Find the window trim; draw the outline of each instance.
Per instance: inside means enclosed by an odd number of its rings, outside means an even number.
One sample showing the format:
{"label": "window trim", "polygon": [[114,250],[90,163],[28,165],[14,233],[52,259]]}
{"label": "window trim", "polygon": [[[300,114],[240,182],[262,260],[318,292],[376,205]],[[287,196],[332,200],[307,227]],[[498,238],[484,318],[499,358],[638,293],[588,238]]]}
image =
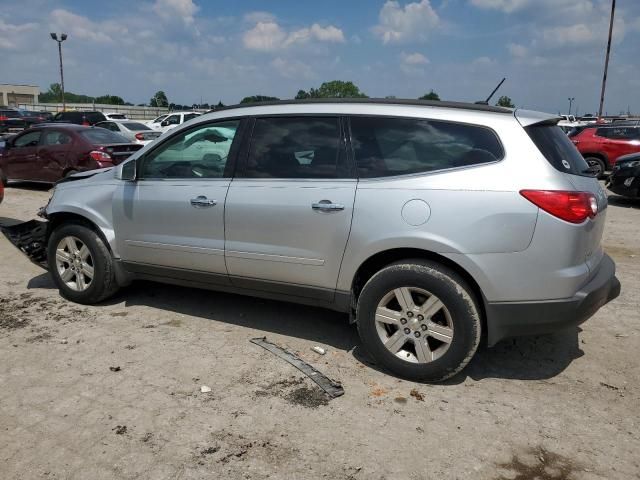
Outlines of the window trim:
{"label": "window trim", "polygon": [[[247,127],[246,136],[238,159],[237,168],[234,174],[234,178],[242,181],[259,182],[269,181],[286,182],[353,182],[356,178],[355,164],[352,157],[349,153],[348,145],[346,116],[344,114],[330,113],[284,113],[280,114],[275,114],[253,115],[249,117],[250,123]],[[343,156],[347,172],[347,176],[336,178],[293,178],[273,177],[259,178],[246,176],[249,155],[254,137],[253,134],[255,125],[257,119],[280,118],[300,118],[303,117],[310,117],[317,118],[322,117],[338,119],[338,132],[339,136],[338,147],[338,155]]]}
{"label": "window trim", "polygon": [[[380,181],[419,177],[427,175],[440,174],[454,171],[453,172],[490,165],[494,165],[498,163],[503,162],[507,155],[507,153],[501,138],[493,128],[475,123],[439,119],[420,116],[374,115],[376,114],[351,114],[344,117],[348,125],[348,145],[350,149],[356,176],[359,182]],[[439,169],[428,171],[386,176],[374,177],[360,177],[358,173],[357,161],[353,144],[353,140],[351,122],[351,118],[374,118],[406,120],[422,120],[447,123],[480,128],[487,130],[493,134],[497,141],[502,151],[501,157],[494,161],[472,165]]]}
{"label": "window trim", "polygon": [[[187,129],[172,129],[166,139],[152,146],[150,150],[136,159],[136,177],[137,181],[160,181],[164,182],[179,181],[198,181],[196,182],[227,180],[232,179],[239,152],[244,142],[244,137],[247,126],[247,117],[227,117],[229,118],[211,120],[194,125]],[[187,177],[165,178],[145,178],[142,174],[144,164],[147,160],[147,157],[178,135],[187,135],[192,132],[203,128],[207,128],[212,125],[223,123],[233,122],[238,120],[239,124],[231,146],[223,174],[220,178],[199,178]]]}

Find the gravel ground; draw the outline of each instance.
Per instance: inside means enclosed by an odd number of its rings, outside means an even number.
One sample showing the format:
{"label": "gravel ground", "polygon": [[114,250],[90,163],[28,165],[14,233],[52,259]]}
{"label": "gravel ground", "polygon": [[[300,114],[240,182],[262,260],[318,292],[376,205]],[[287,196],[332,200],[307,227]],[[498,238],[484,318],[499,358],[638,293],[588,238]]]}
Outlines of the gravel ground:
{"label": "gravel ground", "polygon": [[[466,370],[445,385],[426,385],[399,380],[379,370],[366,355],[345,316],[325,310],[246,297],[138,282],[105,304],[93,308],[62,301],[46,273],[28,261],[2,237],[0,241],[0,466],[1,479],[220,479],[416,479],[439,478],[508,479],[640,479],[640,330],[640,203],[611,197],[604,243],[616,261],[623,294],[581,327],[546,336],[504,341],[492,349],[481,350]],[[290,349],[345,386],[345,395],[329,401],[314,384],[288,364],[248,341],[261,336]],[[7,189],[4,203],[0,207],[0,222],[30,219],[49,196],[44,189],[21,185]],[[328,350],[324,357],[310,350],[316,344]]]}

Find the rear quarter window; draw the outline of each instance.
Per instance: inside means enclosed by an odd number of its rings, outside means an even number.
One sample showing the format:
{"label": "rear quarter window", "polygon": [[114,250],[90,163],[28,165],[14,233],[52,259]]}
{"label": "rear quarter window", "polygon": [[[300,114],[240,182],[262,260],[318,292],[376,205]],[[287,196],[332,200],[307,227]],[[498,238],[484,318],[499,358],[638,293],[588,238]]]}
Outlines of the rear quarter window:
{"label": "rear quarter window", "polygon": [[100,128],[89,128],[91,129],[84,130],[80,132],[80,135],[91,143],[99,145],[105,144],[122,143],[130,143],[128,139],[123,136],[119,134],[106,129]]}
{"label": "rear quarter window", "polygon": [[566,173],[577,175],[590,176],[587,171],[589,167],[585,160],[571,141],[557,125],[539,124],[526,127],[525,130],[538,149],[550,164],[557,170]]}
{"label": "rear quarter window", "polygon": [[480,126],[432,120],[379,117],[351,117],[351,139],[360,178],[375,178],[420,173],[483,164],[501,160],[504,156],[504,150],[496,135],[492,130]]}

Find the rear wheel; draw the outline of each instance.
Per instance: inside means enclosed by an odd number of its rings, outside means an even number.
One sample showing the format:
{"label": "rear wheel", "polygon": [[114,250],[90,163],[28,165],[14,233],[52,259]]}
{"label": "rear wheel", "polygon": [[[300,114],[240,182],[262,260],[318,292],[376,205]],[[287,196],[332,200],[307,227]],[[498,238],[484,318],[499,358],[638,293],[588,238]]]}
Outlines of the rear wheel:
{"label": "rear wheel", "polygon": [[357,318],[358,330],[364,345],[378,362],[399,376],[414,380],[441,381],[451,377],[463,369],[473,356],[478,346],[481,335],[481,319],[474,295],[461,277],[454,272],[437,263],[417,260],[395,263],[379,271],[365,285],[358,300]]}
{"label": "rear wheel", "polygon": [[586,157],[585,160],[589,166],[593,171],[595,176],[598,178],[602,177],[605,173],[606,169],[606,165],[604,161],[597,157]]}
{"label": "rear wheel", "polygon": [[113,261],[110,253],[100,236],[89,227],[78,224],[66,224],[55,229],[49,238],[47,252],[49,270],[62,296],[72,301],[83,304],[93,304],[102,301],[115,293],[118,288],[115,277]]}

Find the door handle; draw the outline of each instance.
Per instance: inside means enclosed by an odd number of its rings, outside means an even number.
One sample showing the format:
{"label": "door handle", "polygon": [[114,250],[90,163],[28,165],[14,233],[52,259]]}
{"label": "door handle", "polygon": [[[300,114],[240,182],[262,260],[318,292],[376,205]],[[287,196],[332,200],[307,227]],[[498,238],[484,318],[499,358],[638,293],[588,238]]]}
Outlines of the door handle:
{"label": "door handle", "polygon": [[344,210],[345,206],[341,204],[333,203],[328,200],[322,200],[319,202],[312,204],[312,210],[325,211],[339,211]]}
{"label": "door handle", "polygon": [[205,196],[199,196],[191,199],[190,202],[191,205],[196,208],[206,208],[214,206],[218,203],[217,202],[216,200],[209,199]]}

